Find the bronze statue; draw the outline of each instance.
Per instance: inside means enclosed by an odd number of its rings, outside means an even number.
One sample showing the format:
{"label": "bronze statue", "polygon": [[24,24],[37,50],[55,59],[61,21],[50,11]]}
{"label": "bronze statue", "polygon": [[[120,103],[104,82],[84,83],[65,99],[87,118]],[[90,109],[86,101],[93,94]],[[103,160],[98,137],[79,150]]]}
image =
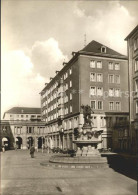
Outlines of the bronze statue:
{"label": "bronze statue", "polygon": [[91,115],[93,113],[94,113],[89,105],[84,106],[83,104],[81,107],[83,111],[84,119],[84,125],[89,125],[90,127],[92,122],[91,121],[92,116],[91,118]]}

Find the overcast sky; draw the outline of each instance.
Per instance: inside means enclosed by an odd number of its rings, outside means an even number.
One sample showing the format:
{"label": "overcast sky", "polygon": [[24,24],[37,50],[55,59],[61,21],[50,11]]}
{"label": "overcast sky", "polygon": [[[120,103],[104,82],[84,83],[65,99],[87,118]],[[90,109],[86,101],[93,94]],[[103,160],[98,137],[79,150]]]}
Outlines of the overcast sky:
{"label": "overcast sky", "polygon": [[93,40],[95,40],[123,54],[127,54],[127,50],[126,41],[123,40],[138,23],[138,1],[66,1],[26,0],[2,0],[2,12],[1,16],[2,28],[2,45],[1,47],[2,51],[1,70],[2,74],[1,81],[2,81],[1,88],[2,113],[13,106],[25,106],[40,107],[40,97],[39,93],[44,87],[44,82],[49,82],[49,78],[55,75],[55,71],[61,69],[63,61],[68,61],[71,57],[71,52],[81,50],[84,46],[84,35],[86,32],[86,42],[88,43]]}

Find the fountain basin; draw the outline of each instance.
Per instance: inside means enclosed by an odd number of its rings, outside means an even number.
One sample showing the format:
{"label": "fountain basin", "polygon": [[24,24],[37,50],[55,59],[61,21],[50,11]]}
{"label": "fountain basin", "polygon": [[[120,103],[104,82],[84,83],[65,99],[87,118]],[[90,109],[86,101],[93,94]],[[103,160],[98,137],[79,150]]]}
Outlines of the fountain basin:
{"label": "fountain basin", "polygon": [[48,163],[46,162],[42,162],[41,165],[49,167],[62,168],[88,168],[93,169],[102,168],[106,168],[110,167],[108,166],[106,157],[97,156],[93,158],[94,157],[86,157],[80,156],[72,157],[65,155],[55,155],[51,157]]}

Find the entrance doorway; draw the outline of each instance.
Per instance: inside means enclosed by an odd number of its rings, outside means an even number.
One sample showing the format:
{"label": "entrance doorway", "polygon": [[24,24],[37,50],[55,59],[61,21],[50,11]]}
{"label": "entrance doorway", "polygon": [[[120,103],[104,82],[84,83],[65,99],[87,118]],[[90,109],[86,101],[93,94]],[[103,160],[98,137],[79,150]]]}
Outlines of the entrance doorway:
{"label": "entrance doorway", "polygon": [[38,148],[42,148],[42,146],[45,142],[45,141],[44,137],[39,137],[38,140]]}
{"label": "entrance doorway", "polygon": [[5,150],[11,149],[10,148],[10,139],[7,137],[3,137],[2,140],[2,145],[5,146]]}
{"label": "entrance doorway", "polygon": [[16,137],[15,141],[16,143],[17,149],[21,149],[22,143],[22,138],[20,137]]}

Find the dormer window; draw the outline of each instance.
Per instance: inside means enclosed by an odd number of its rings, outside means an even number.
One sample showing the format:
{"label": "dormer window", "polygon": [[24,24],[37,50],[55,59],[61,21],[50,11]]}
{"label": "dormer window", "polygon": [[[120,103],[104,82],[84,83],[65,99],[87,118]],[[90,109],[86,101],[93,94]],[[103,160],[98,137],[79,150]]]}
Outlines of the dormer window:
{"label": "dormer window", "polygon": [[103,46],[101,48],[101,53],[106,53],[106,48],[107,47]]}

